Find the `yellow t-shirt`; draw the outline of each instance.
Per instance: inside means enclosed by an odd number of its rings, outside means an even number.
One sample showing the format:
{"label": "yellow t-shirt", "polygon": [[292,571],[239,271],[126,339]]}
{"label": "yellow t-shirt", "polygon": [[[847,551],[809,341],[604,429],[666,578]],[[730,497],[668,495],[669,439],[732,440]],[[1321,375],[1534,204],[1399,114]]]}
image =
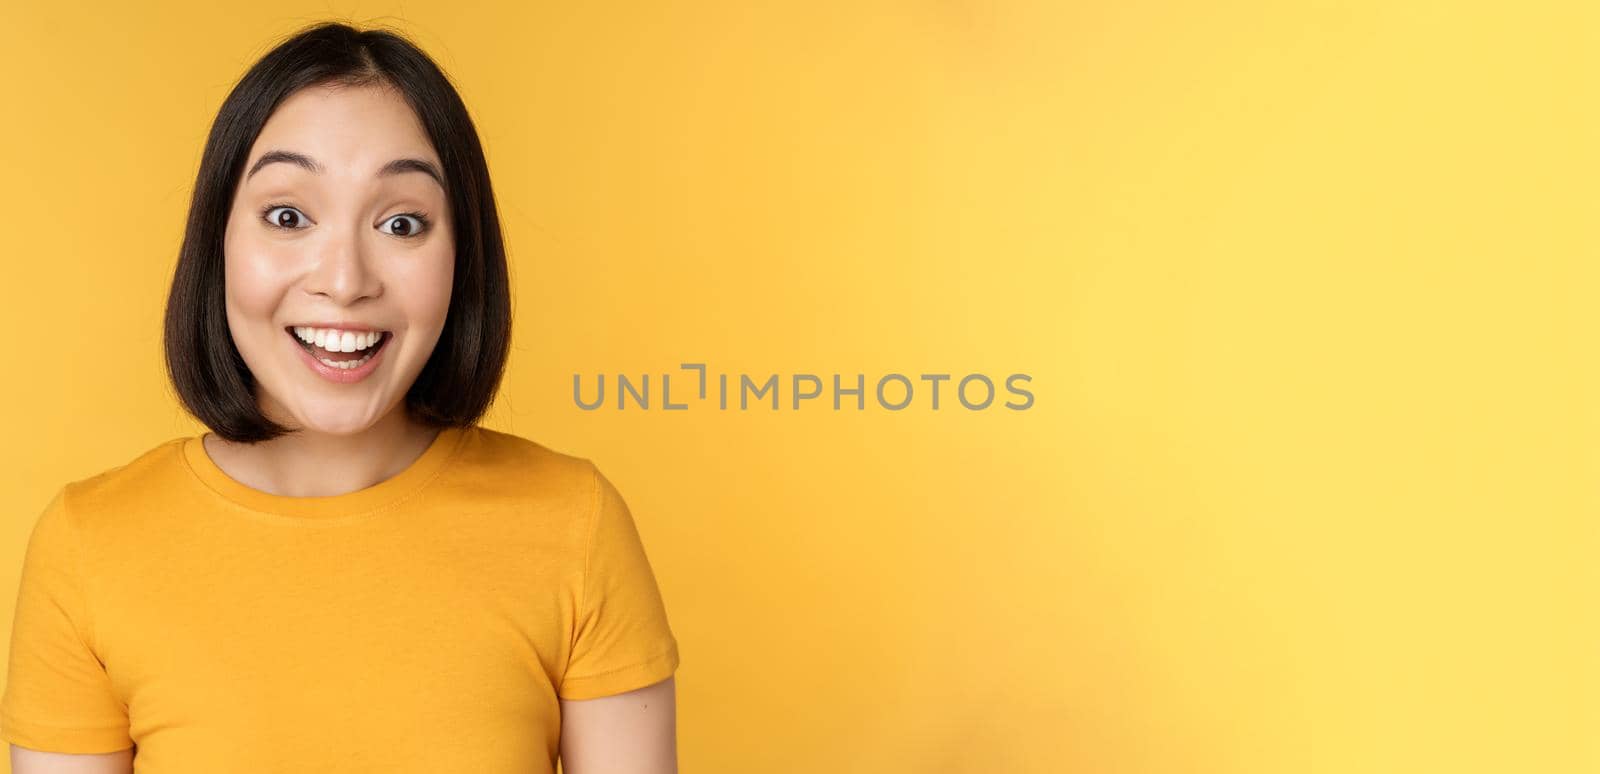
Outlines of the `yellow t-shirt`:
{"label": "yellow t-shirt", "polygon": [[37,519],[26,549],[0,714],[0,739],[45,751],[89,753],[135,748],[135,769],[143,774],[247,772],[553,772],[560,745],[560,699],[590,699],[637,689],[671,677],[679,664],[677,645],[635,523],[620,494],[589,460],[563,454],[517,436],[477,426],[445,430],[404,472],[371,487],[343,495],[301,498],[268,494],[231,479],[208,457],[198,435],[167,441],[121,466],[62,487]]}

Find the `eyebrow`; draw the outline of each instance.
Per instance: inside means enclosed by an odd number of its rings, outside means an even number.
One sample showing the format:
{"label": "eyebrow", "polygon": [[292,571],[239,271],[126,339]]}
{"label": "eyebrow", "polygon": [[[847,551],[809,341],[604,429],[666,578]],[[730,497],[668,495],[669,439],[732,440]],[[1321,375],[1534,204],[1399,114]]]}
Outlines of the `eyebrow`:
{"label": "eyebrow", "polygon": [[[246,175],[246,180],[264,167],[273,163],[286,163],[298,166],[310,172],[319,174],[324,170],[315,160],[308,156],[297,152],[281,150],[271,150],[262,155],[250,169]],[[429,161],[415,158],[400,158],[389,162],[377,172],[377,178],[412,172],[420,172],[426,174],[435,180],[441,188],[445,188],[443,177],[436,165]]]}

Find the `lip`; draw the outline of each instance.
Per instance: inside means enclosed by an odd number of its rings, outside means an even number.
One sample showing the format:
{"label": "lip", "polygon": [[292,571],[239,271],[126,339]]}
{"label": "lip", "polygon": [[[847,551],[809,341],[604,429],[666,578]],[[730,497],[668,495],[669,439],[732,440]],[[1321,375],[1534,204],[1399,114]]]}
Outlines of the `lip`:
{"label": "lip", "polygon": [[[286,331],[290,344],[308,368],[327,381],[340,384],[352,384],[362,381],[376,370],[382,363],[394,334],[386,332],[377,345],[377,350],[367,362],[361,366],[353,369],[341,369],[325,365],[308,351],[293,333],[292,328]],[[312,327],[338,327],[331,325],[313,325]],[[349,330],[363,330],[360,328],[345,328]],[[382,330],[380,329],[368,328],[364,330]]]}
{"label": "lip", "polygon": [[319,321],[317,322],[307,322],[293,323],[284,327],[291,329],[298,327],[305,327],[370,332],[388,330],[379,327],[352,321],[343,322],[331,321]]}

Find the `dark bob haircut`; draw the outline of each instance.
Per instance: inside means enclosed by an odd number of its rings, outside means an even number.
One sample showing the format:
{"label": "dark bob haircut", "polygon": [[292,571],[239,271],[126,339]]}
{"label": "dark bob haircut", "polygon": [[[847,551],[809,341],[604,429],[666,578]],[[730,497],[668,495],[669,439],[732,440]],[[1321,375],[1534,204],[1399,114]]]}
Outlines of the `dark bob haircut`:
{"label": "dark bob haircut", "polygon": [[224,236],[235,190],[250,149],[271,114],[284,99],[302,88],[327,84],[392,86],[409,102],[442,162],[454,228],[455,269],[446,321],[437,345],[404,399],[411,416],[432,427],[471,426],[485,413],[499,387],[510,348],[511,305],[505,249],[487,167],[476,129],[457,91],[432,59],[401,35],[382,29],[362,31],[341,23],[320,23],[297,32],[254,63],[225,99],[210,130],[201,161],[164,317],[164,345],[168,373],[184,408],[226,441],[254,443],[294,431],[266,418],[256,401],[256,381],[233,342],[225,315]]}

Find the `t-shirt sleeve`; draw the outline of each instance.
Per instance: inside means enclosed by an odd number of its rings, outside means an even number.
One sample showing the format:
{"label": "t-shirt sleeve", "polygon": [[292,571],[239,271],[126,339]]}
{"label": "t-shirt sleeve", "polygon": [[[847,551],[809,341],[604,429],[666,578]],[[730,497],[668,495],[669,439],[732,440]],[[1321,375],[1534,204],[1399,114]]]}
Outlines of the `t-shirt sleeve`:
{"label": "t-shirt sleeve", "polygon": [[570,657],[557,693],[561,700],[581,700],[613,695],[655,684],[673,675],[679,663],[678,645],[670,628],[662,598],[631,512],[611,482],[595,468],[593,472],[594,498],[582,585]]}
{"label": "t-shirt sleeve", "polygon": [[18,746],[42,751],[72,753],[100,753],[132,748],[127,708],[116,696],[103,663],[93,649],[92,630],[79,537],[68,506],[68,485],[59,490],[34,523],[25,551],[13,620],[6,683],[0,702],[0,738]]}

